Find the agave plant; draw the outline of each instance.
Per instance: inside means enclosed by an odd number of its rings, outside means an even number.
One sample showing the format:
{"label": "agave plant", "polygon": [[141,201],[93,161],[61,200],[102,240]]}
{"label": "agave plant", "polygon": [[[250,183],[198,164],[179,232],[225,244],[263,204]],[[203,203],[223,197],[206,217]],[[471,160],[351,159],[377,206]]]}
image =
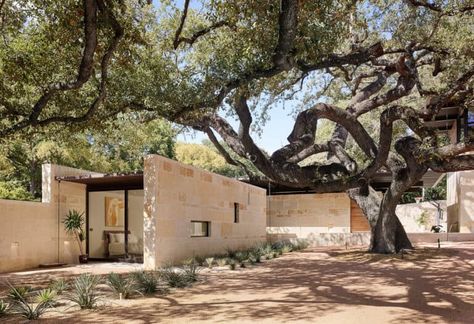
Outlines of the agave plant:
{"label": "agave plant", "polygon": [[51,289],[55,291],[57,295],[60,295],[69,288],[69,285],[65,279],[61,278],[60,278],[50,282],[49,287]]}
{"label": "agave plant", "polygon": [[121,276],[118,274],[113,272],[107,275],[107,284],[114,292],[120,298],[127,299],[133,294],[140,291],[139,290],[136,283],[133,278]]}
{"label": "agave plant", "polygon": [[71,301],[76,304],[80,306],[81,309],[91,309],[95,307],[100,298],[97,293],[97,286],[100,282],[100,277],[89,274],[83,274],[74,279],[72,287],[73,288],[67,297]]}
{"label": "agave plant", "polygon": [[153,294],[158,291],[158,280],[155,274],[156,273],[141,271],[137,271],[133,273],[132,272],[132,277],[136,285],[138,291],[144,294],[148,295]]}
{"label": "agave plant", "polygon": [[207,265],[208,265],[209,268],[212,268],[214,261],[214,257],[208,257],[210,258],[206,258],[206,261],[205,259]]}

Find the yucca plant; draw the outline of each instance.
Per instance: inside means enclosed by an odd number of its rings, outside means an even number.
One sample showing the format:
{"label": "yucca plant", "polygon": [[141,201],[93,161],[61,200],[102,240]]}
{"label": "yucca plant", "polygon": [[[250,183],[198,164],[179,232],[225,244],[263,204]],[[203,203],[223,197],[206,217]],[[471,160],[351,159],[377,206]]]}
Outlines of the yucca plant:
{"label": "yucca plant", "polygon": [[[35,304],[29,303],[28,298],[30,290],[25,287],[15,287],[11,286],[9,292],[8,297],[11,301],[9,305],[9,310],[13,313],[21,315],[21,316],[30,320],[35,320],[40,318],[48,309],[52,307],[52,303],[48,301],[40,301]],[[38,294],[41,295],[42,291]]]}
{"label": "yucca plant", "polygon": [[86,239],[84,226],[85,220],[84,212],[81,213],[74,209],[70,210],[64,219],[63,222],[65,230],[68,235],[73,235],[77,241],[80,252],[79,259],[79,263],[87,263],[87,255],[84,253],[83,242]]}
{"label": "yucca plant", "polygon": [[28,300],[29,294],[30,296],[31,289],[30,287],[24,286],[15,287],[9,284],[8,284],[10,288],[6,297],[12,301],[23,300]]}
{"label": "yucca plant", "polygon": [[24,300],[15,300],[11,305],[11,312],[17,314],[21,315],[21,316],[30,320],[35,320],[40,318],[47,310],[51,308],[51,305],[47,303],[43,303],[31,304]]}
{"label": "yucca plant", "polygon": [[189,285],[190,284],[192,279],[189,274],[186,273],[182,271],[177,270],[170,266],[168,266],[161,269],[160,268],[159,274],[160,272],[160,276],[170,287],[177,288],[183,288]]}
{"label": "yucca plant", "polygon": [[209,268],[212,268],[214,261],[214,257],[208,257],[210,258],[206,258],[206,263]]}
{"label": "yucca plant", "polygon": [[248,257],[248,253],[243,251],[236,252],[235,259],[239,264],[241,268],[245,268],[245,261],[246,261]]}
{"label": "yucca plant", "polygon": [[100,282],[100,277],[89,274],[81,274],[80,276],[75,278],[72,286],[72,290],[67,297],[67,299],[78,305],[82,309],[91,309],[96,307],[98,302],[100,298],[97,293],[97,286]]}
{"label": "yucca plant", "polygon": [[9,309],[9,304],[0,299],[0,317],[1,317],[7,314]]}
{"label": "yucca plant", "polygon": [[155,274],[156,273],[150,272],[141,271],[137,271],[133,273],[132,272],[132,277],[136,285],[137,290],[143,294],[148,295],[156,293],[158,290],[158,280]]}
{"label": "yucca plant", "polygon": [[50,282],[49,287],[51,289],[55,291],[57,295],[60,295],[69,288],[69,285],[65,279],[61,278],[60,278]]}
{"label": "yucca plant", "polygon": [[108,274],[107,279],[107,284],[114,292],[120,299],[127,299],[135,293],[140,292],[134,279],[133,278],[122,276],[113,272]]}
{"label": "yucca plant", "polygon": [[226,258],[218,258],[216,261],[217,265],[221,267],[225,266],[226,264],[227,266],[228,259]]}

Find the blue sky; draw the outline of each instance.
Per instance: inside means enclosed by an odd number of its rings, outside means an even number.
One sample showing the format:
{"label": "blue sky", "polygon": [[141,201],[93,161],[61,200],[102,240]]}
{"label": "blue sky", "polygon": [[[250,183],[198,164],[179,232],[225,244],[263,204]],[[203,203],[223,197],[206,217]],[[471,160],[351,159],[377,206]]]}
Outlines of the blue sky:
{"label": "blue sky", "polygon": [[[286,139],[291,132],[294,122],[294,118],[288,115],[289,110],[285,110],[281,107],[276,107],[269,112],[270,119],[263,128],[262,136],[261,137],[256,134],[253,134],[254,141],[262,148],[266,151],[270,153],[288,143]],[[186,133],[184,132],[178,136],[178,140],[189,143],[201,143],[203,139],[207,139],[207,136],[200,132],[190,132]],[[238,122],[233,122],[234,129],[238,130]]]}

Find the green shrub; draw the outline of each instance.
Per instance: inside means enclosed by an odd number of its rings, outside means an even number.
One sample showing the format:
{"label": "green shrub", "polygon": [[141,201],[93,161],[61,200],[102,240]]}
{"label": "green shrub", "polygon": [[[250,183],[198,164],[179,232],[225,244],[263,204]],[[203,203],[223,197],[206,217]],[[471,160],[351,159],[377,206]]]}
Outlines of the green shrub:
{"label": "green shrub", "polygon": [[61,278],[51,281],[48,287],[56,292],[57,295],[60,295],[69,288],[69,285],[65,279]]}
{"label": "green shrub", "polygon": [[155,294],[158,290],[158,280],[155,274],[156,273],[150,272],[141,271],[137,271],[133,273],[132,272],[132,277],[136,285],[138,291],[146,295]]}
{"label": "green shrub", "polygon": [[23,186],[20,182],[13,181],[3,182],[5,181],[0,181],[0,199],[22,200],[31,201],[35,200],[34,196],[28,191]]}
{"label": "green shrub", "polygon": [[205,260],[207,265],[208,265],[209,268],[213,268],[212,267],[214,261],[214,257],[208,257],[210,258],[206,258],[206,260]]}
{"label": "green shrub", "polygon": [[137,285],[133,278],[122,276],[116,273],[112,272],[107,275],[107,284],[119,298],[128,299],[132,295],[137,292],[139,292]]}
{"label": "green shrub", "polygon": [[72,286],[72,290],[67,297],[67,299],[76,304],[82,309],[91,309],[96,307],[99,297],[96,290],[97,286],[100,282],[100,277],[89,274],[81,274],[80,276],[75,278]]}
{"label": "green shrub", "polygon": [[309,245],[310,245],[308,241],[303,239],[298,239],[293,245],[293,250],[297,251],[302,250],[303,250],[309,247]]}

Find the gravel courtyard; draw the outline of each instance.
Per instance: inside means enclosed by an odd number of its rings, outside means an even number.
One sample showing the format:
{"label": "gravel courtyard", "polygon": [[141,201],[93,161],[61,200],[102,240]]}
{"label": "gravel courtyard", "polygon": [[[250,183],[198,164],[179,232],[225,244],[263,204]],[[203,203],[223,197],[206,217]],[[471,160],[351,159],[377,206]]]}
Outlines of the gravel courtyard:
{"label": "gravel courtyard", "polygon": [[273,323],[278,322],[343,323],[474,323],[474,242],[446,244],[439,250],[432,246],[419,247],[416,251],[403,257],[366,254],[361,250],[327,249],[315,249],[287,254],[277,259],[266,261],[260,265],[234,271],[222,268],[202,271],[202,281],[191,288],[175,290],[168,295],[119,301],[111,299],[104,300],[104,305],[93,311],[50,311],[40,323],[158,323],[237,322]]}

